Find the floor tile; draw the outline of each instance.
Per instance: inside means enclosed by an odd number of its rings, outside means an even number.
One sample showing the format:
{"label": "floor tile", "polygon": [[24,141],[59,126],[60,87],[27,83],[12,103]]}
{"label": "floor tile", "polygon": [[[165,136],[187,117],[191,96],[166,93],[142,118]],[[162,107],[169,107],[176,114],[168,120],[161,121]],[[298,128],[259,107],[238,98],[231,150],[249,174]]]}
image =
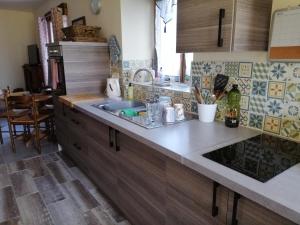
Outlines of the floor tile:
{"label": "floor tile", "polygon": [[68,198],[72,199],[83,212],[86,212],[98,206],[99,206],[99,204],[96,200],[87,190],[82,184],[80,181],[76,180],[74,181],[68,182],[61,185],[61,189],[62,189],[64,195]]}
{"label": "floor tile", "polygon": [[58,182],[59,183],[63,183],[74,180],[74,179],[70,173],[68,172],[63,164],[59,162],[52,162],[48,164],[47,165],[47,166],[51,174],[55,177]]}
{"label": "floor tile", "polygon": [[15,199],[14,193],[12,187],[6,187],[2,189],[0,189],[0,222],[4,222],[17,217],[19,216],[19,212]]}
{"label": "floor tile", "polygon": [[17,172],[20,171],[25,170],[25,164],[23,160],[19,160],[19,161],[9,163],[8,166],[8,172],[11,173]]}
{"label": "floor tile", "polygon": [[11,182],[8,174],[0,174],[0,189],[5,188],[3,187],[11,186]]}
{"label": "floor tile", "polygon": [[52,216],[55,223],[55,224],[60,225],[90,225],[88,224],[87,224],[84,216],[82,211],[78,207],[71,199],[66,199],[49,205],[49,210]]}
{"label": "floor tile", "polygon": [[11,174],[10,175],[11,180],[16,197],[18,197],[29,194],[35,193],[38,191],[33,179],[31,176],[29,171],[27,170],[23,170],[25,171],[21,171]]}
{"label": "floor tile", "polygon": [[23,224],[20,218],[15,218],[17,219],[13,219],[0,223],[0,225],[23,225]]}
{"label": "floor tile", "polygon": [[48,175],[34,179],[35,183],[40,194],[42,198],[45,202],[47,204],[53,203],[65,199],[65,197],[62,192],[54,178],[50,175]]}
{"label": "floor tile", "polygon": [[39,156],[37,157],[36,157],[24,160],[26,170],[27,169],[31,174],[33,178],[38,177],[46,175],[49,173],[47,168],[46,167],[46,166],[42,160],[40,156]]}
{"label": "floor tile", "polygon": [[100,208],[98,207],[96,208],[95,208],[85,214],[85,218],[88,224],[91,225],[115,225],[115,223],[107,213]]}
{"label": "floor tile", "polygon": [[94,189],[96,188],[95,184],[93,184],[91,180],[77,167],[74,167],[70,168],[70,171],[74,178],[80,181],[84,186],[85,187],[88,189]]}
{"label": "floor tile", "polygon": [[18,198],[17,199],[17,203],[19,207],[22,221],[23,221],[24,225],[54,225],[53,221],[48,210],[43,202],[41,197],[38,192],[34,194],[28,195]]}

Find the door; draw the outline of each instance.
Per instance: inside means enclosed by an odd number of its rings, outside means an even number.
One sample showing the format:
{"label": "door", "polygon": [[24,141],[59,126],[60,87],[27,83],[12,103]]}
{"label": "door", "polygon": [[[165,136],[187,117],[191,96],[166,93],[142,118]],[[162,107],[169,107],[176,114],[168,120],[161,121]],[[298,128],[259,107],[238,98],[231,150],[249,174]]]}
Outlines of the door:
{"label": "door", "polygon": [[[206,52],[231,51],[233,23],[234,5],[234,0],[178,0],[177,14],[177,52]],[[222,17],[222,13],[224,13],[224,18]]]}

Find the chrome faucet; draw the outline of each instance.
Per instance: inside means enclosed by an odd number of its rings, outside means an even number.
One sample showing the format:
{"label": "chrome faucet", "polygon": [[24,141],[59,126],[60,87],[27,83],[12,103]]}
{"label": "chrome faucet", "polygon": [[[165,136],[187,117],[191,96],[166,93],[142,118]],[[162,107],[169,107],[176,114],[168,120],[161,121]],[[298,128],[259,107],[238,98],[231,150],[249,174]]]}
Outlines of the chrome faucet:
{"label": "chrome faucet", "polygon": [[145,72],[146,72],[150,75],[152,82],[151,86],[152,88],[151,92],[153,97],[152,98],[154,99],[158,97],[154,95],[154,79],[150,70],[146,68],[142,68],[140,69],[139,69],[134,73],[132,81],[134,81],[137,74],[139,74],[139,73],[144,71]]}

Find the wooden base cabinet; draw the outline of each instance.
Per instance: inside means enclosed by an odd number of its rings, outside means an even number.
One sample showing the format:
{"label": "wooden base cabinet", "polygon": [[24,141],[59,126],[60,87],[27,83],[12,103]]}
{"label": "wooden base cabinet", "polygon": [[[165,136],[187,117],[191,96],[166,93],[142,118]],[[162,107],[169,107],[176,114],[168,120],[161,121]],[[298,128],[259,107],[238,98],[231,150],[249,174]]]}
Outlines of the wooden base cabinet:
{"label": "wooden base cabinet", "polygon": [[166,191],[166,180],[165,176],[166,156],[161,154],[147,146],[124,134],[117,132],[117,143],[119,146],[119,151],[117,152],[118,164],[118,183],[119,205],[132,223],[138,225],[138,224],[149,225],[165,225]]}
{"label": "wooden base cabinet", "polygon": [[60,103],[55,102],[55,108],[56,130],[58,142],[62,145],[63,151],[71,157],[77,165],[112,201],[125,215],[132,225],[255,225],[294,225],[294,223],[247,199],[236,194],[215,182],[175,161],[133,138],[110,127]]}
{"label": "wooden base cabinet", "polygon": [[264,207],[263,207],[256,203],[234,192],[230,191],[229,195],[228,208],[228,214],[227,216],[228,220],[228,224],[233,225],[296,225],[296,224],[280,216]]}
{"label": "wooden base cabinet", "polygon": [[[167,183],[168,181],[167,189],[167,225],[199,225],[226,224],[227,207],[228,197],[228,190],[218,185],[211,180],[172,160],[168,160],[166,174],[167,172]],[[215,190],[216,203],[213,200],[213,196]],[[213,211],[213,205],[215,210]]]}

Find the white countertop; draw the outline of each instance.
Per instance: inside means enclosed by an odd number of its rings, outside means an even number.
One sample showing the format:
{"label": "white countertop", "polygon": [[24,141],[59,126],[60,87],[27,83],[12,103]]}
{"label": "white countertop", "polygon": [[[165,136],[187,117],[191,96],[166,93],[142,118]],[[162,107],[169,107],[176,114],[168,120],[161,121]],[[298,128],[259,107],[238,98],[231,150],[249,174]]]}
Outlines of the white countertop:
{"label": "white countertop", "polygon": [[185,122],[177,124],[154,129],[146,129],[96,108],[90,105],[100,102],[99,101],[79,102],[74,104],[75,108],[108,125],[150,146],[160,152],[215,181],[236,192],[289,219],[300,225],[300,163],[273,178],[267,182],[263,183],[203,157],[203,154],[237,142],[244,141],[261,133],[247,128],[240,127],[235,129],[225,127],[223,123],[216,122],[208,124],[195,120]]}

